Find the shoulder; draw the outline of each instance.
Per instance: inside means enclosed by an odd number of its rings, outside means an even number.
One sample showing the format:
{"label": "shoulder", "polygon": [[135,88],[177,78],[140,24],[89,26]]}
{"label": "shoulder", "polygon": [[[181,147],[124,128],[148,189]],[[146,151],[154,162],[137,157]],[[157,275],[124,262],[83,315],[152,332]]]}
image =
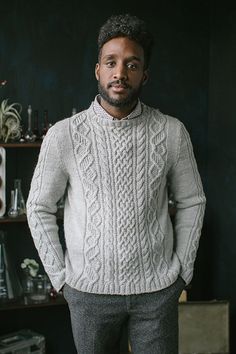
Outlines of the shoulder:
{"label": "shoulder", "polygon": [[151,123],[153,120],[158,121],[164,123],[167,129],[176,129],[179,131],[180,131],[183,125],[182,121],[179,119],[175,117],[168,114],[164,113],[157,108],[152,107],[144,104],[142,104],[143,109],[143,113],[151,118]]}
{"label": "shoulder", "polygon": [[50,131],[51,132],[57,135],[61,133],[65,133],[65,131],[66,131],[69,124],[69,122],[70,118],[65,118],[63,119],[58,121],[50,128],[48,132]]}
{"label": "shoulder", "polygon": [[184,125],[182,121],[179,118],[171,116],[167,114],[165,116],[168,122],[168,130],[169,134],[168,134],[170,137],[173,136],[177,137],[179,139],[181,135],[182,129],[184,129]]}
{"label": "shoulder", "polygon": [[62,138],[64,140],[70,136],[74,126],[77,126],[87,118],[88,114],[88,110],[84,110],[70,117],[67,117],[63,119],[56,122],[49,130],[51,134],[55,134],[59,142]]}

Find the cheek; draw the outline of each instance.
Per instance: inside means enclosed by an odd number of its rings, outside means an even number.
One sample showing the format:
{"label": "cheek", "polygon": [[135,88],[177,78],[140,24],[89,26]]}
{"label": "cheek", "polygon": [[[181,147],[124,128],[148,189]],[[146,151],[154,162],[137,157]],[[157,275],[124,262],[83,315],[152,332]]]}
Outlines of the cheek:
{"label": "cheek", "polygon": [[98,81],[104,86],[106,87],[107,85],[111,80],[111,75],[110,77],[109,73],[105,72],[100,70],[98,77]]}
{"label": "cheek", "polygon": [[143,78],[139,77],[140,78],[135,78],[137,79],[133,80],[133,86],[138,87],[142,86],[143,84]]}

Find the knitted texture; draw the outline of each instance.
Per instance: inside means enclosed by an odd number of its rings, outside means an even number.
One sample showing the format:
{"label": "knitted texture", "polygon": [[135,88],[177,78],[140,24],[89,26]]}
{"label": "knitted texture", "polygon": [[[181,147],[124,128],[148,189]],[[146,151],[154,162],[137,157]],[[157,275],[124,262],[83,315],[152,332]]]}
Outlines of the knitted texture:
{"label": "knitted texture", "polygon": [[[158,110],[142,105],[142,114],[129,120],[109,120],[95,114],[92,104],[89,109],[55,124],[49,131],[44,139],[32,181],[27,204],[27,214],[32,235],[43,264],[54,286],[58,291],[66,283],[81,291],[105,294],[136,294],[155,291],[170,286],[180,274],[187,284],[191,281],[203,221],[205,206],[205,198],[189,135],[181,122],[175,118],[164,115]],[[64,230],[66,246],[65,255],[62,250],[55,216],[58,201],[65,194]],[[167,186],[169,186],[176,202],[177,210],[174,227],[168,213],[168,193]]]}

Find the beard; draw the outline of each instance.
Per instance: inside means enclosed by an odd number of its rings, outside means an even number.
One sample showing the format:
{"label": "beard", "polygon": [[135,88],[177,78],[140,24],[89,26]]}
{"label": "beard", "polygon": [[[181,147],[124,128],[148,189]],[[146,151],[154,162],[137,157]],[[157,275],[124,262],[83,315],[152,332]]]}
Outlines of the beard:
{"label": "beard", "polygon": [[[98,80],[98,91],[101,96],[106,102],[112,106],[119,108],[122,108],[129,107],[135,103],[138,99],[140,95],[142,88],[142,84],[138,87],[134,89],[126,84],[127,90],[128,90],[128,94],[126,97],[118,99],[113,98],[109,96],[108,88],[107,90]],[[112,84],[108,84],[107,87],[109,88]]]}

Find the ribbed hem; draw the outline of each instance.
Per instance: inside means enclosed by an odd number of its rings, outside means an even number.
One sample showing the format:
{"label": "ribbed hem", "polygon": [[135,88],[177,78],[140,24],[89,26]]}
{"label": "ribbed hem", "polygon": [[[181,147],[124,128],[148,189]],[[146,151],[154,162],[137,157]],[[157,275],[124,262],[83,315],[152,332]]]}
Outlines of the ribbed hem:
{"label": "ribbed hem", "polygon": [[139,284],[135,284],[127,282],[123,284],[95,283],[90,282],[88,279],[82,279],[77,280],[76,278],[71,276],[66,278],[66,283],[73,288],[79,291],[98,294],[117,295],[134,295],[153,292],[166,288],[172,284],[177,280],[179,273],[172,273],[158,278],[157,277],[150,282],[140,282]]}

